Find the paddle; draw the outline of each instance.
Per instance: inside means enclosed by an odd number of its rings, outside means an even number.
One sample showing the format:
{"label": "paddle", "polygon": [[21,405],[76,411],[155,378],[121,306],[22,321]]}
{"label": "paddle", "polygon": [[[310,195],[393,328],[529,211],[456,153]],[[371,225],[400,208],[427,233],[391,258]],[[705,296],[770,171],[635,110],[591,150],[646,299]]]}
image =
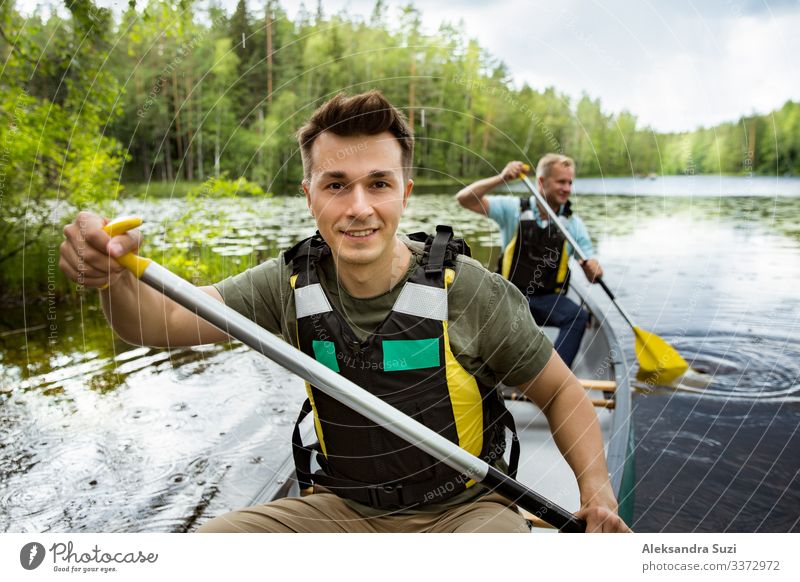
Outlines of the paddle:
{"label": "paddle", "polygon": [[[576,533],[585,532],[586,522],[531,490],[524,485],[471,454],[441,435],[402,413],[382,400],[267,331],[252,321],[151,260],[130,253],[116,260],[140,280],[196,314],[230,336],[242,342],[315,386],[321,391],[456,470],[492,488],[505,497],[564,532]],[[116,219],[104,227],[109,236],[116,236],[140,225],[142,221],[137,217]]]}
{"label": "paddle", "polygon": [[[618,302],[613,293],[601,278],[595,280],[602,287],[635,334],[635,350],[640,366],[640,370],[658,382],[669,383],[688,370],[689,366],[676,350],[660,337],[635,325],[630,317]],[[541,206],[546,210],[550,222],[556,225],[581,259],[586,262],[587,257],[564,226],[548,203],[525,174],[521,174],[521,178]]]}

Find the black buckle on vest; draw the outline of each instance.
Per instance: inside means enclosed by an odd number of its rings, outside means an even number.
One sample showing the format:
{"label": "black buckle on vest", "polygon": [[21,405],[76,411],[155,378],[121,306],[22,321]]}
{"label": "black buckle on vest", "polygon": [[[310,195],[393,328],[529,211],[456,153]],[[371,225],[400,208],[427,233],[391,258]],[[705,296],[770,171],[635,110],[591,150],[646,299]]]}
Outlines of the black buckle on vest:
{"label": "black buckle on vest", "polygon": [[431,244],[427,263],[425,269],[425,274],[436,274],[443,272],[446,251],[449,243],[453,236],[453,231],[451,227],[444,225],[436,225],[436,233]]}
{"label": "black buckle on vest", "polygon": [[403,485],[394,485],[372,486],[366,487],[366,492],[371,506],[376,507],[401,507],[405,506],[403,498]]}
{"label": "black buckle on vest", "polygon": [[[312,407],[309,399],[306,399],[302,406],[294,427],[292,435],[292,451],[297,481],[300,489],[306,489],[312,486],[315,480],[311,470],[311,460],[314,455],[321,452],[321,448],[318,442],[306,447],[302,441],[302,437],[300,433],[300,426],[305,417],[312,412]],[[321,466],[323,463],[324,457],[320,455],[316,458]]]}

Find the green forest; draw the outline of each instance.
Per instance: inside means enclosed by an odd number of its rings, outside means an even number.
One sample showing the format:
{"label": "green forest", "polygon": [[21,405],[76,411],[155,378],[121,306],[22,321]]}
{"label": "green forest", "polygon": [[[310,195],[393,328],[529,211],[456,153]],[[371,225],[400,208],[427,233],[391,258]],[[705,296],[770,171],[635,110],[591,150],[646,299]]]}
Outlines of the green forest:
{"label": "green forest", "polygon": [[792,175],[800,174],[800,103],[787,102],[781,109],[685,133],[661,134],[639,124],[634,111],[606,112],[599,98],[586,94],[576,101],[553,87],[538,89],[513,84],[513,72],[452,23],[423,26],[424,13],[410,4],[401,7],[377,0],[369,17],[325,12],[322,2],[290,19],[279,1],[240,2],[232,12],[193,1],[133,0],[118,15],[87,0],[65,0],[23,15],[12,0],[3,0],[0,11],[0,266],[46,236],[60,236],[49,219],[55,199],[64,214],[81,207],[98,207],[124,193],[164,191],[171,194],[189,191],[187,184],[208,184],[217,193],[295,193],[302,171],[294,134],[316,105],[340,91],[354,93],[377,87],[407,114],[417,137],[414,177],[420,182],[451,184],[496,172],[511,158],[534,162],[545,152],[558,150],[575,158],[579,175],[753,174]]}
{"label": "green forest", "polygon": [[[391,9],[379,0],[369,18],[304,10],[290,21],[279,2],[240,2],[232,15],[214,7],[200,11],[193,0],[134,2],[116,20],[108,10],[96,8],[90,0],[64,0],[69,17],[22,17],[8,0],[2,6],[0,50],[5,66],[2,75],[3,143],[14,142],[13,171],[24,184],[37,174],[37,187],[61,188],[69,195],[88,184],[108,189],[110,182],[200,180],[213,176],[245,177],[278,192],[301,176],[294,132],[314,107],[335,93],[378,88],[407,112],[419,141],[416,161],[418,177],[460,179],[483,175],[512,158],[534,160],[546,151],[560,150],[576,158],[579,175],[722,173],[797,174],[800,170],[800,104],[789,102],[781,110],[683,134],[660,134],[638,124],[634,112],[605,112],[599,99],[586,95],[576,102],[554,88],[511,87],[512,72],[452,24],[442,23],[435,34],[421,33],[423,14],[412,6]],[[34,169],[26,148],[34,141],[42,159]]]}

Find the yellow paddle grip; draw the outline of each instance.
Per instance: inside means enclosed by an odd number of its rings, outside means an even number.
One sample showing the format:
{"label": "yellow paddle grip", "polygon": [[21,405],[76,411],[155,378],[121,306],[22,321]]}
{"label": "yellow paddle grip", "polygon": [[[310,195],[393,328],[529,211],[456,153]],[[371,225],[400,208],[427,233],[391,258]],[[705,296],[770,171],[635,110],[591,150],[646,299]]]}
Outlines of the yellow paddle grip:
{"label": "yellow paddle grip", "polygon": [[[131,216],[114,219],[104,226],[104,231],[111,237],[117,236],[125,233],[129,230],[136,228],[142,224],[142,217]],[[141,278],[143,272],[152,261],[146,258],[140,257],[132,253],[129,253],[114,259],[121,265],[133,273],[137,278]]]}

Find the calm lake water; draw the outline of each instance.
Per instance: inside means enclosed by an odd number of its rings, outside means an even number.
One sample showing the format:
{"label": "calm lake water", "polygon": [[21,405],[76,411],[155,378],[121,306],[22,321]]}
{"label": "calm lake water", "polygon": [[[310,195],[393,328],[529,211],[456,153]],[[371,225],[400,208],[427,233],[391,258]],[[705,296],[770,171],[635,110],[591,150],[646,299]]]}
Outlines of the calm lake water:
{"label": "calm lake water", "polygon": [[[693,366],[714,376],[708,388],[650,389],[641,384],[634,400],[637,481],[634,528],[639,531],[800,531],[800,292],[800,180],[683,177],[653,180],[585,180],[577,183],[576,209],[588,225],[610,286],[639,325],[662,336],[679,350]],[[38,304],[0,315],[0,532],[116,531],[187,531],[209,517],[241,504],[277,471],[289,450],[289,436],[303,393],[302,383],[282,369],[237,344],[166,350],[133,347],[114,337],[99,310],[95,295],[89,292],[79,306]],[[302,198],[208,202],[196,219],[208,226],[211,251],[225,257],[246,257],[252,264],[314,231]],[[470,243],[477,259],[493,265],[500,241],[492,223],[457,207],[449,194],[414,197],[401,227],[404,231],[429,230],[437,223],[451,223]],[[148,222],[146,254],[158,260],[159,247],[180,242],[165,239],[162,226],[185,217],[183,201],[125,201],[119,211],[141,213]],[[619,317],[617,331],[634,362],[631,334]],[[602,305],[608,304],[599,288],[592,290]]]}

